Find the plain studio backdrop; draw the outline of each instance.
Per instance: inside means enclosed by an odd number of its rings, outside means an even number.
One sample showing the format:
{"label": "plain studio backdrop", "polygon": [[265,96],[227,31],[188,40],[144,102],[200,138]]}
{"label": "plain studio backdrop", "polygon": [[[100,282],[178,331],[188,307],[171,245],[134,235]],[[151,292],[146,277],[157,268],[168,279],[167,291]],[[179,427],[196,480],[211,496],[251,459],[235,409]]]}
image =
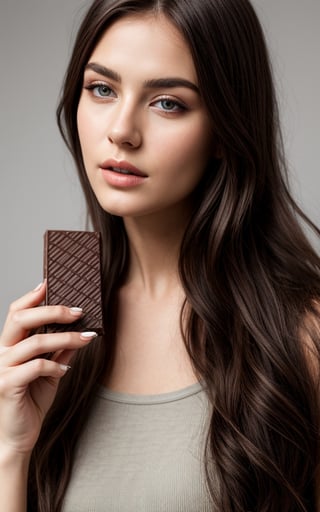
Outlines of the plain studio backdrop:
{"label": "plain studio backdrop", "polygon": [[[1,236],[0,269],[0,327],[4,321],[9,303],[35,286],[42,280],[43,234],[46,229],[84,229],[86,217],[85,207],[72,161],[61,140],[55,121],[55,110],[63,77],[77,28],[88,3],[83,0],[0,0],[0,53],[1,69],[0,92],[0,229]],[[296,198],[313,220],[320,226],[320,178],[318,153],[320,144],[320,75],[319,66],[320,36],[320,0],[253,0],[263,25],[271,53],[281,112],[288,161],[291,169],[291,183]]]}

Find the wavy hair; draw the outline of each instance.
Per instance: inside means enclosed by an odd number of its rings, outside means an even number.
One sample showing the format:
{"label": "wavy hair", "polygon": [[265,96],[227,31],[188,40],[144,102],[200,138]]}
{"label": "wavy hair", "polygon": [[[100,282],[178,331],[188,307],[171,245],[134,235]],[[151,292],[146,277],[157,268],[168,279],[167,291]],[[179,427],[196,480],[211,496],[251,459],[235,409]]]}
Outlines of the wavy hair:
{"label": "wavy hair", "polygon": [[221,158],[211,162],[195,194],[194,213],[182,241],[179,263],[180,275],[187,299],[181,315],[187,314],[187,324],[182,333],[196,372],[205,385],[212,407],[206,445],[205,462],[208,487],[212,500],[212,510],[222,512],[315,512],[316,503],[316,473],[319,462],[319,377],[320,341],[315,319],[319,319],[320,260],[304,233],[304,223],[319,237],[320,232],[301,210],[290,194],[271,68],[262,28],[249,0],[95,0],[91,5],[78,32],[65,80],[57,115],[60,131],[74,158],[93,227],[102,234],[106,336],[77,353],[73,370],[61,382],[55,402],[46,419],[32,458],[29,486],[29,508],[41,512],[60,512],[70,475],[75,447],[94,399],[97,386],[112,356],[116,312],[115,294],[127,266],[128,246],[122,219],[106,213],[99,205],[89,184],[84,167],[77,129],[77,109],[81,92],[84,68],[101,36],[110,24],[121,17],[145,12],[162,13],[179,29],[189,46],[197,73],[200,91],[215,128],[214,136],[221,150]]}

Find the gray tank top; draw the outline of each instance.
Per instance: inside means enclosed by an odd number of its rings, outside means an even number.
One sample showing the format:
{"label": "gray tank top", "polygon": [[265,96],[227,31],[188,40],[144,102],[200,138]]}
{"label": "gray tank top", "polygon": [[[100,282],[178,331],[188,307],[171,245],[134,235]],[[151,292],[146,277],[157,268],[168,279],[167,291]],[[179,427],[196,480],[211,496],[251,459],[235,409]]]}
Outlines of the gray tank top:
{"label": "gray tank top", "polygon": [[195,384],[182,390],[165,394],[148,396],[122,394],[100,388],[95,404],[77,450],[73,472],[64,501],[63,512],[210,512],[212,508],[207,493],[204,475],[203,456],[209,405],[206,395],[200,384]]}

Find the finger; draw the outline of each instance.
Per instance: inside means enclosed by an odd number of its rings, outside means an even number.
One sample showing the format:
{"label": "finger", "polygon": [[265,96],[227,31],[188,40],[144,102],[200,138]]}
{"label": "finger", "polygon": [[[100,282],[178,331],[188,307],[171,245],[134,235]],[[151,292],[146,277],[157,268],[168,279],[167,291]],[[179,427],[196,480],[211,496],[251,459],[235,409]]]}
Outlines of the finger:
{"label": "finger", "polygon": [[73,359],[75,355],[77,352],[77,350],[61,350],[63,351],[56,352],[51,359],[52,360],[60,364],[64,364],[70,367],[70,364],[72,368],[73,363]]}
{"label": "finger", "polygon": [[[65,332],[64,333],[36,334],[16,344],[9,350],[3,351],[0,360],[0,367],[4,368],[16,366],[23,364],[30,360],[32,360],[46,353],[76,350],[85,346],[98,335],[94,332],[85,332],[81,333],[75,332]],[[59,359],[60,354],[56,355]]]}
{"label": "finger", "polygon": [[5,397],[16,395],[19,391],[24,392],[24,388],[34,381],[41,377],[57,379],[61,378],[67,372],[69,368],[67,365],[49,360],[43,359],[35,359],[22,365],[13,368],[9,368],[2,372],[0,376],[0,395]]}
{"label": "finger", "polygon": [[10,346],[15,344],[28,336],[30,330],[35,329],[47,324],[56,323],[62,323],[69,324],[80,318],[82,314],[82,309],[75,307],[70,308],[62,305],[56,306],[41,306],[25,309],[19,309],[10,311],[7,318],[1,337],[0,342],[1,346]]}
{"label": "finger", "polygon": [[31,308],[39,305],[43,301],[45,297],[46,287],[46,281],[42,282],[33,290],[11,303],[9,307],[8,314],[1,335],[1,339],[3,333],[6,329],[12,315],[16,312],[23,309],[27,308]]}
{"label": "finger", "polygon": [[21,297],[12,302],[9,308],[9,311],[15,311],[26,308],[33,307],[39,304],[43,301],[45,297],[46,285],[46,280],[37,286],[34,290],[30,291]]}

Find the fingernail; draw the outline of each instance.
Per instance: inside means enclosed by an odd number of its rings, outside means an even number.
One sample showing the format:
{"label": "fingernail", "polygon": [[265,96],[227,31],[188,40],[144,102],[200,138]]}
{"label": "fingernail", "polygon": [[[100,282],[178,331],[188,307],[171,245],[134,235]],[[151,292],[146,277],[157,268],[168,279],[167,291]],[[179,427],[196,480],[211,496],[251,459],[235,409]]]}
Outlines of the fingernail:
{"label": "fingernail", "polygon": [[61,364],[59,365],[61,370],[65,372],[66,372],[71,369],[71,366],[63,364]]}
{"label": "fingernail", "polygon": [[33,291],[39,291],[43,284],[43,282],[39,283]]}
{"label": "fingernail", "polygon": [[91,331],[87,332],[82,332],[80,336],[83,339],[87,340],[91,338],[94,338],[98,336],[96,332],[92,332]]}
{"label": "fingernail", "polygon": [[82,313],[83,312],[82,308],[76,307],[71,307],[70,310],[71,314],[78,315]]}

